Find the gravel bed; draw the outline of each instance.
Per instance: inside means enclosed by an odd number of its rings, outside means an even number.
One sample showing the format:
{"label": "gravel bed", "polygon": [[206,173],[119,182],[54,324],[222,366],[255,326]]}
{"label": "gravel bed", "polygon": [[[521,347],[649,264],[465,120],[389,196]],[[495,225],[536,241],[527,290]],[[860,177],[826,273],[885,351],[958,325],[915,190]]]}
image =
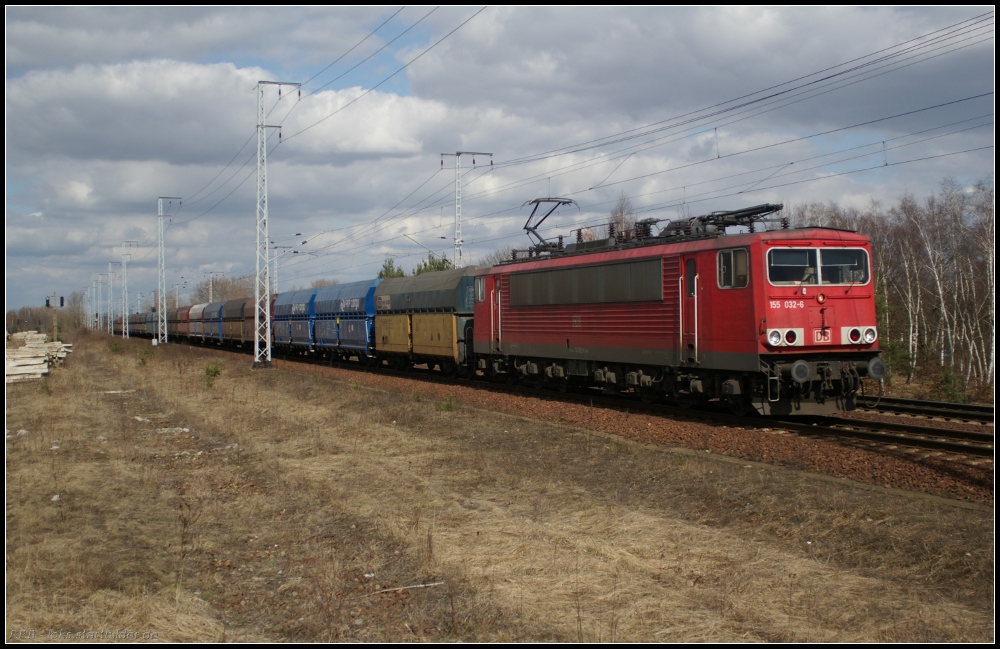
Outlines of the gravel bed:
{"label": "gravel bed", "polygon": [[[936,452],[893,449],[882,446],[867,448],[857,442],[839,441],[802,437],[777,429],[747,429],[623,412],[562,402],[549,398],[503,394],[469,386],[449,385],[358,370],[276,361],[278,367],[291,371],[320,374],[338,380],[371,388],[404,394],[419,393],[423,399],[443,400],[452,396],[459,405],[562,424],[619,436],[645,444],[670,447],[677,446],[854,480],[859,482],[965,500],[992,504],[994,473],[992,460],[962,461]],[[856,413],[859,418],[884,417],[873,413]]]}

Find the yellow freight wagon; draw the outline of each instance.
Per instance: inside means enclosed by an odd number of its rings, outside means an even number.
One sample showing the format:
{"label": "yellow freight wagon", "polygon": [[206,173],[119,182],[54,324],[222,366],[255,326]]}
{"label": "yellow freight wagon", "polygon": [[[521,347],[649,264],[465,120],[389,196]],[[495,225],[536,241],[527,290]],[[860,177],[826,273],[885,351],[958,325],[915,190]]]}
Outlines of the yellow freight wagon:
{"label": "yellow freight wagon", "polygon": [[456,315],[449,313],[427,313],[423,314],[412,314],[412,350],[414,354],[424,356],[435,356],[446,357],[455,361],[458,357],[458,342],[456,332]]}
{"label": "yellow freight wagon", "polygon": [[375,290],[375,309],[376,351],[380,359],[398,367],[424,363],[452,371],[471,367],[470,360],[474,298],[473,294],[475,266],[461,269],[426,273],[411,277],[384,279]]}
{"label": "yellow freight wagon", "polygon": [[411,350],[410,337],[410,316],[406,314],[396,314],[394,315],[381,315],[375,319],[376,348],[378,352],[394,354],[409,354]]}

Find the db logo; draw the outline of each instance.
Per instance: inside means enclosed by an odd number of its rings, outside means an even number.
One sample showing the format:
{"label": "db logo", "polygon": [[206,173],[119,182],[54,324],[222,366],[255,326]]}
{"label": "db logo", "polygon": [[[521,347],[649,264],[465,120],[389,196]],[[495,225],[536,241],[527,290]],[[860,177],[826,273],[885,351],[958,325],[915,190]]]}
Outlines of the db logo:
{"label": "db logo", "polygon": [[831,343],[831,329],[814,329],[814,343]]}

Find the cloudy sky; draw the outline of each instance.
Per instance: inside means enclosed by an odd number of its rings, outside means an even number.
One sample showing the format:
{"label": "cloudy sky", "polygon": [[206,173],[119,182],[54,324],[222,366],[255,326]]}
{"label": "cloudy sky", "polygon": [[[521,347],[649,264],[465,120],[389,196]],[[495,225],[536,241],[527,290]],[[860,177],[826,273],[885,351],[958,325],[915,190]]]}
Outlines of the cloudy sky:
{"label": "cloudy sky", "polygon": [[255,244],[257,81],[303,84],[265,87],[268,132],[267,175],[271,240],[279,257],[280,291],[325,277],[348,281],[373,277],[388,256],[408,271],[431,250],[452,258],[455,214],[455,155],[456,151],[493,153],[462,156],[462,261],[467,265],[500,246],[526,246],[524,202],[544,195],[573,198],[579,206],[562,208],[545,223],[546,236],[601,222],[621,195],[628,196],[642,218],[668,219],[771,202],[832,202],[859,207],[932,193],[945,176],[967,185],[994,174],[994,15],[989,8],[617,9],[499,8],[478,6],[361,8],[6,8],[6,307],[42,304],[46,294],[81,291],[122,257],[122,241],[135,241],[127,271],[131,295],[156,289],[157,197],[170,196],[165,242],[167,286],[201,281],[213,271],[231,278],[253,272]]}

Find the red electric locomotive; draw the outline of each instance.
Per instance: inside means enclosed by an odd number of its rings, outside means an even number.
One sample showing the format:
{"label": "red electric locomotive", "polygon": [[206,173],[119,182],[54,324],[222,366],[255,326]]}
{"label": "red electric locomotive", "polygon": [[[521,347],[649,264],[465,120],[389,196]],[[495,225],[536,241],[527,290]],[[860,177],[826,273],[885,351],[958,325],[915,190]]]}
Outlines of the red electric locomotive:
{"label": "red electric locomotive", "polygon": [[[764,205],[731,212],[717,212],[675,224],[652,236],[653,219],[638,223],[634,236],[565,245],[542,240],[528,221],[525,228],[540,241],[523,257],[482,271],[475,279],[475,366],[491,377],[562,384],[600,384],[606,388],[668,398],[684,403],[718,399],[741,411],[753,409],[765,415],[822,414],[853,409],[862,376],[880,380],[886,371],[878,351],[870,241],[856,232],[824,228],[786,229],[754,232],[757,222],[783,208],[779,205]],[[725,234],[729,226],[746,226],[747,233]],[[568,203],[565,199],[537,199],[536,206],[546,202]]]}

